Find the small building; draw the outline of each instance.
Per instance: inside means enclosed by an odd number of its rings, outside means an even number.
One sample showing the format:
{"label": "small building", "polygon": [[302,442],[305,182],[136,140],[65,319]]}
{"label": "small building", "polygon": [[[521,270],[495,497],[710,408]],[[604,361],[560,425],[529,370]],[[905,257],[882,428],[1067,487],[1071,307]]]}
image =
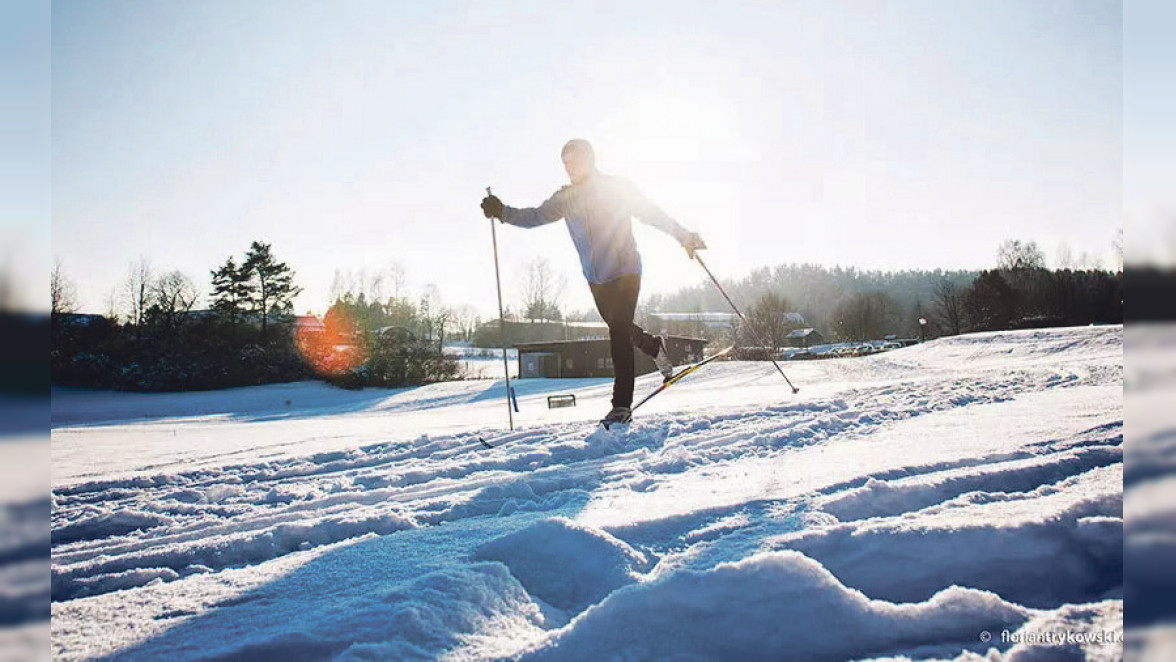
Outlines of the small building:
{"label": "small building", "polygon": [[[520,378],[538,377],[557,378],[614,377],[614,372],[609,340],[604,338],[517,344]],[[667,349],[676,366],[701,361],[707,340],[681,336],[666,336]],[[639,350],[635,350],[637,376],[655,371],[656,367],[652,359]]]}
{"label": "small building", "polygon": [[294,330],[296,334],[315,333],[324,333],[326,330],[325,324],[316,316],[312,314],[295,317],[294,324]]}
{"label": "small building", "polygon": [[413,342],[417,340],[416,334],[406,327],[402,326],[392,325],[377,328],[373,332],[374,335],[381,338],[389,338],[401,343]]}
{"label": "small building", "polygon": [[786,338],[787,346],[795,348],[808,348],[816,345],[820,345],[826,342],[821,333],[813,328],[799,328],[790,332]]}

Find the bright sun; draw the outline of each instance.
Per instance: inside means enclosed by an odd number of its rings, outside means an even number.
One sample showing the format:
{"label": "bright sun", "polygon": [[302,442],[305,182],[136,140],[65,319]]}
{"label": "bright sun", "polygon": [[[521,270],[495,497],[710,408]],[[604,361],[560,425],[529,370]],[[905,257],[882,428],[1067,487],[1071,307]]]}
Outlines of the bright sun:
{"label": "bright sun", "polygon": [[[648,91],[631,99],[601,123],[597,148],[603,170],[629,178],[655,202],[688,228],[700,232],[713,249],[739,239],[744,210],[739,180],[742,165],[759,158],[754,144],[741,134],[738,108],[723,95],[663,88]],[[650,292],[676,289],[698,275],[696,266],[684,258],[681,247],[640,223],[634,224],[647,266],[645,290]]]}
{"label": "bright sun", "polygon": [[643,94],[622,105],[618,111],[603,121],[600,134],[609,144],[609,160],[632,165],[657,164],[661,165],[723,162],[747,156],[747,150],[739,131],[738,113],[735,105],[714,96],[709,97],[672,90],[658,90]]}

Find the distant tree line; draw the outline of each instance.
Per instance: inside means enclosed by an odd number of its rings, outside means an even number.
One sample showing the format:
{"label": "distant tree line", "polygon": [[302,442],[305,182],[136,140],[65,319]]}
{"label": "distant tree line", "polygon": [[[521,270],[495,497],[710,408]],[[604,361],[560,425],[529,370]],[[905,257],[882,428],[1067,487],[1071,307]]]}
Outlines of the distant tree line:
{"label": "distant tree line", "polygon": [[241,262],[229,257],[223,266],[211,271],[210,310],[196,309],[202,293],[193,280],[178,270],[157,273],[145,258],[132,263],[120,288],[111,295],[110,310],[104,315],[76,315],[74,289],[58,264],[51,279],[51,378],[54,385],[141,391],[168,391],[214,389],[304,379],[312,374],[296,352],[291,337],[292,299],[300,292],[290,267],[275,257],[269,244],[254,241]]}
{"label": "distant tree line", "polygon": [[[454,377],[457,363],[444,357],[440,347],[447,333],[472,333],[472,328],[461,328],[454,312],[434,306],[427,297],[417,304],[394,298],[382,304],[368,303],[362,295],[343,295],[327,315],[327,329],[295,324],[292,301],[301,291],[288,264],[278,260],[269,244],[254,241],[241,259],[231,256],[211,272],[207,309],[197,309],[202,294],[193,280],[177,270],[157,273],[145,258],[133,263],[119,289],[112,291],[106,315],[77,315],[76,289],[58,262],[51,275],[50,364],[53,385],[140,391],[202,390],[319,378],[344,386],[401,386]],[[345,362],[346,370],[332,369],[341,357],[361,357],[361,361]],[[402,328],[403,334],[376,334],[384,326]],[[355,321],[341,332],[340,318]]]}
{"label": "distant tree line", "polygon": [[[938,290],[956,293],[965,291],[979,274],[975,271],[911,270],[892,272],[861,270],[851,267],[828,267],[812,264],[789,264],[757,269],[742,279],[722,281],[724,287],[751,322],[756,334],[776,346],[789,331],[802,326],[816,329],[826,338],[832,340],[872,339],[892,334],[908,337],[919,337],[919,319],[930,319]],[[639,317],[653,311],[668,312],[714,312],[731,310],[724,298],[709,280],[668,295],[653,295],[641,304]],[[789,322],[780,316],[780,311],[800,313],[804,320],[804,325]],[[700,327],[699,334],[705,337],[727,335],[725,331]],[[745,329],[741,342],[751,342],[749,332]]]}
{"label": "distant tree line", "polygon": [[[434,287],[415,299],[405,294],[403,269],[372,275],[336,274],[332,305],[319,328],[301,328],[294,320],[292,302],[300,291],[290,267],[276,258],[269,243],[253,242],[241,260],[232,255],[210,273],[209,308],[200,311],[201,288],[179,270],[156,272],[145,258],[133,263],[120,287],[111,291],[105,316],[76,316],[77,292],[58,262],[51,275],[51,380],[56,385],[147,391],[209,389],[316,378],[349,387],[410,385],[460,377],[457,363],[444,355],[444,343],[456,341],[486,347],[500,347],[502,337],[496,322],[485,326],[469,306],[455,309],[443,306]],[[914,270],[887,272],[802,264],[766,267],[723,285],[751,321],[751,329],[735,329],[738,344],[773,349],[787,345],[790,331],[809,326],[831,341],[867,341],[891,335],[912,338],[1030,327],[1119,323],[1123,320],[1123,272],[1093,268],[1049,268],[1035,243],[1010,240],[999,246],[995,268],[981,271]],[[551,320],[600,321],[596,312],[564,313],[557,304],[563,285],[544,260],[530,263],[520,310],[507,309],[508,343],[597,335],[593,329],[575,329]],[[728,304],[708,280],[674,293],[647,297],[637,311],[638,324],[656,331],[651,312],[728,312]],[[732,332],[698,325],[696,335],[714,339]]]}
{"label": "distant tree line", "polygon": [[1013,240],[1004,243],[998,253],[998,268],[981,272],[968,290],[963,293],[961,301],[967,331],[985,331],[1054,326],[1069,326],[1102,323],[1121,323],[1123,319],[1123,271],[1113,273],[1097,269],[1046,269],[1043,255],[1033,242],[1025,243]]}
{"label": "distant tree line", "polygon": [[[933,337],[971,332],[1038,327],[1117,323],[1123,322],[1123,272],[1093,268],[1046,268],[1043,254],[1034,242],[1011,240],[1000,245],[995,269],[979,271],[910,270],[895,272],[872,271],[807,264],[793,264],[755,270],[745,278],[722,283],[737,303],[743,306],[754,331],[742,330],[741,344],[752,343],[751,336],[772,348],[784,347],[786,334],[802,325],[785,318],[783,312],[801,313],[807,327],[815,328],[827,339],[837,341],[873,341],[891,334],[906,338]],[[709,281],[666,295],[654,295],[642,303],[638,319],[649,319],[649,312],[684,312],[727,311],[730,307]],[[699,326],[699,334],[706,337],[730,334]]]}

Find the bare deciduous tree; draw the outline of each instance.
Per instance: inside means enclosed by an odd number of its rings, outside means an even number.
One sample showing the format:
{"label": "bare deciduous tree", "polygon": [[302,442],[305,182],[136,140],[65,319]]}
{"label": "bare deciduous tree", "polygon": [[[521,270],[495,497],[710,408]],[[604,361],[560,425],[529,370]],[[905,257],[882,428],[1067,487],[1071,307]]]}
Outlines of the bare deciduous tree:
{"label": "bare deciduous tree", "polygon": [[332,284],[329,291],[330,300],[333,302],[340,300],[347,294],[353,292],[354,288],[354,279],[350,271],[346,273],[336,268],[334,274]]}
{"label": "bare deciduous tree", "polygon": [[378,271],[366,277],[366,272],[361,271],[361,275],[365,275],[364,282],[364,291],[367,295],[368,300],[372,302],[382,302],[386,300],[385,292],[387,283],[387,274],[383,272]]}
{"label": "bare deciduous tree", "polygon": [[1034,241],[1010,240],[1003,241],[998,250],[998,268],[1005,271],[1014,271],[1026,269],[1040,269],[1045,267],[1045,259],[1043,253]]}
{"label": "bare deciduous tree", "polygon": [[476,310],[471,306],[467,304],[463,304],[454,309],[454,317],[459,333],[464,340],[469,341],[481,323],[481,319]]}
{"label": "bare deciduous tree", "polygon": [[900,309],[895,301],[889,294],[879,291],[855,293],[839,304],[834,315],[834,323],[840,337],[845,340],[867,341],[881,338],[886,334],[895,332]]}
{"label": "bare deciduous tree", "polygon": [[152,309],[160,316],[160,321],[166,329],[173,330],[177,329],[182,325],[185,315],[192,309],[199,297],[199,292],[194,282],[185,274],[176,269],[157,278],[152,284],[151,293]]}
{"label": "bare deciduous tree", "polygon": [[1054,268],[1059,270],[1074,269],[1075,262],[1072,250],[1068,243],[1063,241],[1059,244],[1056,257],[1054,261]]}
{"label": "bare deciduous tree", "polygon": [[950,335],[959,335],[963,329],[963,292],[951,281],[945,278],[938,283],[935,288],[933,302],[936,322]]}
{"label": "bare deciduous tree", "polygon": [[438,351],[443,351],[446,327],[454,321],[456,316],[454,311],[450,308],[440,308],[432,320],[437,329],[438,347]]}
{"label": "bare deciduous tree", "polygon": [[59,258],[55,261],[51,276],[51,313],[55,315],[73,313],[77,312],[78,307],[76,289],[72,281],[64,271],[62,262]]}
{"label": "bare deciduous tree", "polygon": [[336,269],[329,293],[331,301],[337,301],[349,294],[357,300],[361,294],[366,301],[384,303],[391,299],[400,299],[407,295],[407,274],[403,266],[394,261],[386,269],[372,272],[362,268],[357,272],[349,270],[343,271]]}
{"label": "bare deciduous tree", "polygon": [[527,278],[524,290],[524,302],[525,316],[530,320],[543,319],[558,319],[560,315],[558,300],[564,286],[563,279],[557,276],[552,270],[549,261],[545,258],[541,257],[536,259],[529,264]]}
{"label": "bare deciduous tree", "polygon": [[998,249],[998,271],[1005,282],[1016,291],[1023,293],[1024,309],[1018,309],[1018,314],[1031,315],[1046,315],[1048,311],[1038,305],[1045,301],[1048,287],[1048,274],[1045,269],[1045,259],[1043,253],[1034,241],[1005,240]]}
{"label": "bare deciduous tree", "polygon": [[785,346],[788,334],[796,325],[789,321],[787,314],[791,311],[789,302],[782,296],[773,292],[768,292],[755,302],[748,311],[748,320],[754,334],[772,350],[777,350]]}
{"label": "bare deciduous tree", "polygon": [[150,305],[151,291],[153,279],[152,267],[146,258],[141,258],[131,264],[123,284],[122,295],[129,323],[136,327],[136,338],[141,336],[143,322],[147,310]]}
{"label": "bare deciduous tree", "polygon": [[403,265],[398,262],[393,262],[388,268],[386,272],[386,279],[391,288],[390,296],[399,299],[404,294],[407,284],[407,273]]}

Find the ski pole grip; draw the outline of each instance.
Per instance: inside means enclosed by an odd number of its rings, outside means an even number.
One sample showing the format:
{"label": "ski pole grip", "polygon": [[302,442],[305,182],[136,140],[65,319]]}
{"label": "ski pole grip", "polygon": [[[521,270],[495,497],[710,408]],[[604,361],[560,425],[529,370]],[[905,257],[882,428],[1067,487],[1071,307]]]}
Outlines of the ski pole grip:
{"label": "ski pole grip", "polygon": [[[487,196],[493,196],[490,185],[489,187],[488,185],[485,189]],[[496,219],[501,223],[504,221],[500,218]],[[491,218],[490,220],[492,221],[495,219]]]}

